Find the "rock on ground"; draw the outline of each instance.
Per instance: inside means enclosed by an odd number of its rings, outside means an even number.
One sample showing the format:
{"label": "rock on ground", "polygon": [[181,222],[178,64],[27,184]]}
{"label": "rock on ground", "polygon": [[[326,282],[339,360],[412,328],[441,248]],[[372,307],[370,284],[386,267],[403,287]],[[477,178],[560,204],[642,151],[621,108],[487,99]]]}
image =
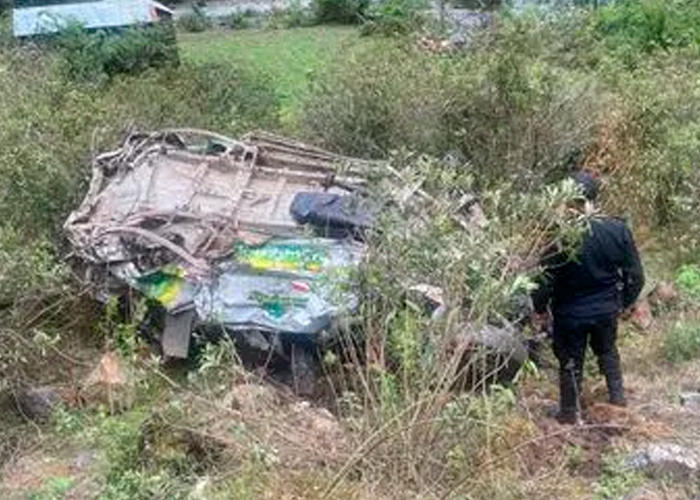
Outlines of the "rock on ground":
{"label": "rock on ground", "polygon": [[649,301],[655,306],[672,304],[674,302],[678,299],[678,294],[673,284],[663,281],[658,283],[649,296]]}
{"label": "rock on ground", "polygon": [[15,395],[16,406],[22,416],[35,421],[44,422],[48,420],[51,414],[63,401],[62,395],[57,388],[46,386],[45,387],[29,388],[19,390]]}
{"label": "rock on ground", "polygon": [[627,465],[633,469],[643,472],[654,478],[670,478],[681,481],[685,481],[697,478],[700,467],[699,457],[694,451],[673,443],[652,443],[637,451],[628,458]]}
{"label": "rock on ground", "polygon": [[700,393],[696,392],[687,392],[680,395],[680,401],[682,406],[687,409],[692,411],[696,411],[700,410]]}

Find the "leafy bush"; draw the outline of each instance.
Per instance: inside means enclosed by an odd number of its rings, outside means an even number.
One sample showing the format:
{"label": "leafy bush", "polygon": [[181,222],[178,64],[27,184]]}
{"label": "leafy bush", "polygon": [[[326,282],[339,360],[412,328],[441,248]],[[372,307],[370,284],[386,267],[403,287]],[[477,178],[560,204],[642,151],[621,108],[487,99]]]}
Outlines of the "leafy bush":
{"label": "leafy bush", "polygon": [[[385,210],[378,231],[371,237],[371,253],[363,273],[365,294],[361,312],[363,334],[370,351],[370,368],[358,366],[354,375],[348,377],[347,385],[364,403],[358,411],[350,399],[342,415],[362,439],[356,456],[361,457],[363,469],[380,485],[399,477],[406,492],[427,483],[440,483],[441,495],[448,497],[444,490],[474,493],[477,486],[469,478],[479,463],[478,451],[487,446],[486,427],[503,430],[490,449],[494,456],[512,451],[512,442],[535,430],[513,413],[515,392],[497,386],[485,397],[456,397],[452,389],[468,379],[478,385],[488,376],[488,359],[482,351],[470,350],[463,336],[469,327],[503,323],[505,312],[519,295],[531,292],[535,270],[531,264],[520,265],[540,253],[543,241],[566,241],[581,230],[578,219],[558,209],[575,195],[574,183],[565,183],[536,194],[520,194],[502,184],[500,189],[482,192],[482,203],[491,220],[485,230],[461,231],[452,217],[462,195],[472,189],[473,179],[468,171],[424,156],[398,153],[391,162],[408,186],[418,186],[440,199],[443,207],[422,211],[423,221],[413,220],[408,228],[394,210]],[[451,312],[436,321],[405,290],[411,284],[426,283],[439,288]],[[375,189],[387,196],[380,183]],[[416,430],[415,422],[426,422]],[[529,497],[523,493],[512,498]]]}
{"label": "leafy bush", "polygon": [[681,322],[674,327],[667,335],[664,341],[664,349],[667,360],[673,363],[678,363],[695,359],[700,357],[700,326],[694,323],[688,322]]}
{"label": "leafy bush", "polygon": [[676,283],[681,292],[692,299],[700,299],[700,266],[693,264],[689,264],[687,265],[681,266],[676,275]]}
{"label": "leafy bush", "polygon": [[596,30],[605,41],[610,50],[628,52],[650,52],[657,49],[667,50],[673,47],[679,47],[700,42],[700,11],[695,0],[625,0],[621,2],[614,2],[602,8],[596,13],[595,20]]}
{"label": "leafy bush", "polygon": [[[597,10],[552,10],[545,18],[535,13],[501,15],[494,28],[473,39],[468,52],[447,57],[421,53],[400,43],[378,45],[344,59],[342,64],[317,79],[303,117],[306,127],[328,147],[353,154],[379,157],[402,147],[439,156],[448,155],[472,171],[479,186],[507,176],[526,188],[562,176],[573,166],[567,159],[572,151],[581,151],[581,162],[604,176],[603,204],[610,213],[629,216],[648,228],[673,228],[678,259],[685,262],[700,255],[700,226],[695,215],[700,209],[700,143],[697,139],[700,90],[698,83],[697,45],[686,35],[687,47],[672,45],[665,51],[634,51],[634,60],[608,43],[613,35],[602,36],[598,20],[618,9],[642,8],[615,3]],[[686,12],[688,18],[698,15],[700,8],[679,0],[664,7],[677,18]]]}
{"label": "leafy bush", "polygon": [[34,240],[31,251],[26,250],[26,238],[14,228],[8,225],[2,225],[0,229],[0,308],[6,307],[18,298],[26,295],[39,288],[45,291],[60,289],[59,284],[66,278],[67,270],[58,260],[51,242],[40,239]]}
{"label": "leafy bush", "polygon": [[615,83],[622,107],[615,113],[610,113],[606,120],[605,135],[601,134],[597,154],[601,170],[609,175],[608,200],[626,211],[632,211],[637,218],[655,227],[676,227],[680,236],[675,246],[684,261],[695,258],[700,247],[698,224],[695,214],[700,207],[700,170],[696,167],[700,161],[700,144],[696,117],[700,109],[700,85],[694,76],[698,69],[694,58],[682,53],[652,55],[644,65],[636,69],[631,76],[624,69]]}
{"label": "leafy bush", "polygon": [[224,17],[221,21],[222,26],[231,29],[248,29],[256,26],[256,22],[259,22],[254,12],[234,12]]}
{"label": "leafy bush", "polygon": [[312,26],[317,23],[317,18],[312,10],[303,6],[299,0],[292,0],[286,8],[273,11],[268,20],[268,27],[275,29],[287,29]]}
{"label": "leafy bush", "polygon": [[470,171],[479,187],[500,183],[506,177],[519,182],[524,187],[561,174],[564,160],[573,148],[584,148],[594,141],[597,122],[605,106],[606,96],[592,79],[581,74],[564,72],[541,61],[533,65],[513,44],[499,44],[461,58],[441,58],[398,43],[391,45],[371,46],[318,79],[305,108],[304,122],[311,133],[331,149],[362,156],[385,156],[389,151],[403,148],[439,156],[448,154]]}
{"label": "leafy bush", "polygon": [[61,56],[61,69],[70,79],[95,82],[108,77],[113,77],[118,74],[137,74],[149,68],[157,68],[176,65],[179,63],[177,44],[172,26],[165,22],[149,27],[131,27],[120,33],[98,32],[89,32],[78,25],[71,25],[55,38],[54,42]]}
{"label": "leafy bush", "polygon": [[194,33],[206,31],[212,27],[212,22],[204,12],[201,7],[195,4],[192,8],[192,12],[183,15],[177,20],[177,25],[180,30]]}
{"label": "leafy bush", "polygon": [[121,36],[107,37],[104,43],[104,54],[103,67],[106,74],[111,77],[118,74],[138,74],[150,68],[162,68],[179,64],[179,59],[176,36],[172,25],[164,22],[150,28],[132,28],[128,30]]}
{"label": "leafy bush", "polygon": [[16,42],[13,35],[12,29],[12,25],[9,13],[4,13],[0,12],[0,50],[8,48],[14,45]]}
{"label": "leafy bush", "polygon": [[363,20],[366,10],[370,4],[370,0],[315,0],[314,8],[317,22],[321,23],[352,24],[358,24]]}
{"label": "leafy bush", "polygon": [[366,19],[362,27],[362,33],[367,34],[398,35],[404,35],[416,31],[424,24],[426,20],[423,12],[427,5],[423,0],[380,0],[371,4],[367,11]]}

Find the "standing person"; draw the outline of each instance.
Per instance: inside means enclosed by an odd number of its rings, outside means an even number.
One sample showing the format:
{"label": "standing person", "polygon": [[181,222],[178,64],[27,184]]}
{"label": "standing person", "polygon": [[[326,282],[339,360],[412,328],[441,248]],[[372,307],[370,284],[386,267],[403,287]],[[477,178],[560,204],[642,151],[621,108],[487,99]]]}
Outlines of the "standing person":
{"label": "standing person", "polygon": [[610,403],[622,406],[626,404],[620,361],[616,344],[618,315],[635,303],[644,283],[644,276],[637,249],[631,232],[623,220],[597,214],[592,210],[599,191],[599,183],[591,174],[581,171],[574,176],[574,180],[581,190],[583,198],[574,208],[586,214],[587,225],[580,246],[573,256],[561,253],[545,258],[543,282],[533,297],[536,315],[541,318],[550,307],[553,318],[553,348],[559,364],[560,405],[557,419],[562,423],[576,423],[579,410],[585,352],[589,343],[597,358],[601,373],[605,375]]}

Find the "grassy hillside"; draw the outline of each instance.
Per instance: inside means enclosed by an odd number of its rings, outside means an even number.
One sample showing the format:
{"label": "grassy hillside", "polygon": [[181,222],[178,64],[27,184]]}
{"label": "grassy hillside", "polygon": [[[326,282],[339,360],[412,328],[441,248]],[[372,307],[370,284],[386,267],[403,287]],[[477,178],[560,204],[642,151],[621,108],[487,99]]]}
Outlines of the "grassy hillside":
{"label": "grassy hillside", "polygon": [[317,73],[335,58],[346,56],[359,44],[369,43],[368,39],[361,39],[355,29],[342,27],[323,27],[318,27],[287,30],[248,30],[228,32],[209,32],[193,34],[180,34],[179,38],[183,59],[198,63],[227,63],[245,67],[269,77],[273,84],[281,105],[280,114],[284,124],[290,125],[299,114],[303,100],[308,94],[310,84]]}

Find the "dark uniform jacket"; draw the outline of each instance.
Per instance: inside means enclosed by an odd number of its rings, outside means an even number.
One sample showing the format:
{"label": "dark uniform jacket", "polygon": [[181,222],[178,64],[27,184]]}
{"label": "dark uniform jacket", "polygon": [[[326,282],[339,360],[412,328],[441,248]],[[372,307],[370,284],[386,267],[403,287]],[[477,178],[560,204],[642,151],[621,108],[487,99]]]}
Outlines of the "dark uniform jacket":
{"label": "dark uniform jacket", "polygon": [[545,272],[541,285],[533,297],[535,310],[542,314],[550,304],[555,317],[590,318],[616,314],[634,304],[644,284],[644,276],[638,253],[631,231],[623,220],[604,216],[595,216],[590,219],[589,228],[585,233],[579,251],[572,257],[559,252],[543,261]]}

